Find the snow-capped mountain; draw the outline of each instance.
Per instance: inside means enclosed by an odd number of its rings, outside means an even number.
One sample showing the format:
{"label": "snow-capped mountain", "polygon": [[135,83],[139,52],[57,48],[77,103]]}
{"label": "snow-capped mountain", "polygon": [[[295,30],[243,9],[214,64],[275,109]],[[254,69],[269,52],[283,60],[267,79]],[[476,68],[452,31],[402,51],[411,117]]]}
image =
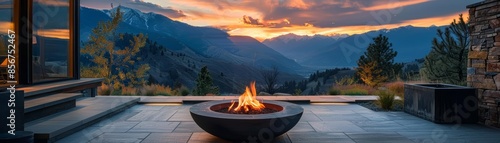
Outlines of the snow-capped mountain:
{"label": "snow-capped mountain", "polygon": [[[219,29],[208,27],[199,27],[193,26],[177,21],[156,13],[144,13],[138,10],[120,6],[120,11],[123,12],[123,21],[118,27],[117,32],[135,34],[142,33],[147,35],[149,40],[158,45],[169,50],[168,51],[161,56],[157,53],[152,54],[143,60],[151,65],[151,78],[156,81],[165,82],[159,84],[173,84],[174,80],[169,80],[169,78],[176,77],[182,77],[180,82],[184,85],[189,86],[193,86],[197,75],[196,71],[203,66],[208,66],[212,74],[219,75],[223,73],[224,77],[213,78],[223,92],[244,89],[238,85],[255,80],[260,81],[261,72],[274,66],[278,67],[282,73],[283,81],[302,79],[303,76],[297,74],[299,70],[304,70],[304,68],[292,60],[287,58],[278,52],[261,43],[252,37],[244,36],[231,36],[225,32]],[[92,28],[96,27],[98,22],[111,20],[110,16],[117,8],[109,10],[99,10],[83,7],[80,8],[81,25],[80,32],[82,41],[88,40]],[[173,53],[182,53],[184,58],[172,58],[167,56],[177,56]]]}
{"label": "snow-capped mountain", "polygon": [[344,34],[339,34],[321,35],[317,34],[312,36],[306,35],[297,35],[293,33],[290,33],[282,35],[269,39],[266,40],[270,41],[275,40],[280,40],[283,42],[287,43],[291,41],[299,41],[315,39],[333,40],[337,40],[348,37],[350,35]]}

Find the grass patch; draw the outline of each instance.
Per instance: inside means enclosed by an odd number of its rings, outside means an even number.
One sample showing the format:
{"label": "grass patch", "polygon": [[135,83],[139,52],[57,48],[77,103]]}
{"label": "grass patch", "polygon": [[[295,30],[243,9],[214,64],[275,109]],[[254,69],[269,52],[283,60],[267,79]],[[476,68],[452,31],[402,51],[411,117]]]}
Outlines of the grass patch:
{"label": "grass patch", "polygon": [[379,98],[378,99],[376,102],[377,106],[385,110],[392,110],[395,103],[395,94],[391,92],[387,91],[379,91],[379,93],[377,94]]}
{"label": "grass patch", "polygon": [[121,95],[137,95],[138,93],[136,88],[130,87],[122,87],[121,90]]}
{"label": "grass patch", "polygon": [[98,95],[111,95],[111,88],[108,86],[104,84],[103,84],[99,87],[98,88]]}
{"label": "grass patch", "polygon": [[103,84],[98,89],[98,94],[101,95],[123,95],[128,96],[132,95],[151,96],[186,96],[190,94],[190,90],[187,87],[183,86],[177,89],[172,89],[171,87],[158,84],[144,85],[140,87],[122,87],[118,89],[113,90],[110,86]]}
{"label": "grass patch", "polygon": [[403,96],[404,98],[404,82],[399,81],[395,82],[387,83],[385,86],[387,89],[388,90],[393,93],[402,98]]}
{"label": "grass patch", "polygon": [[347,85],[335,86],[330,89],[329,92],[330,95],[370,95],[374,93],[375,91],[375,89],[366,85],[360,84],[355,84],[351,85]]}

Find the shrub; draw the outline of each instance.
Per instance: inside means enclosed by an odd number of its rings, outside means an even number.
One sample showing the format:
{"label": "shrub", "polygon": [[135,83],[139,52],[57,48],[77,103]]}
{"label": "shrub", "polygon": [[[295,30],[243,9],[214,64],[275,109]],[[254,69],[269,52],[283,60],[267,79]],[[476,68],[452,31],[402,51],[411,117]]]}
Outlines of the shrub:
{"label": "shrub", "polygon": [[141,91],[141,95],[150,96],[154,96],[156,91],[156,86],[152,85],[144,85]]}
{"label": "shrub", "polygon": [[394,93],[386,91],[379,91],[379,93],[377,94],[379,98],[378,99],[376,102],[377,106],[385,110],[392,110],[393,106],[395,103],[395,98],[394,100],[395,95]]}
{"label": "shrub", "polygon": [[132,87],[122,87],[121,90],[121,95],[137,95],[137,89]]}
{"label": "shrub", "polygon": [[160,95],[167,96],[174,95],[172,90],[169,86],[155,85],[151,85],[156,87],[155,89],[157,90],[153,93],[156,95]]}
{"label": "shrub", "polygon": [[329,95],[340,95],[341,93],[341,91],[340,90],[335,88],[331,88],[329,91]]}
{"label": "shrub", "polygon": [[185,88],[181,88],[180,91],[181,89],[181,94],[182,96],[186,96],[190,94],[190,93],[189,89]]}
{"label": "shrub", "polygon": [[369,91],[365,89],[357,87],[352,88],[348,89],[342,91],[342,94],[345,95],[368,95],[369,93]]}
{"label": "shrub", "polygon": [[99,87],[98,88],[98,94],[101,95],[110,95],[111,93],[111,91],[110,87],[105,84],[103,84]]}
{"label": "shrub", "polygon": [[122,91],[121,93],[121,90],[112,90],[110,95],[121,95]]}
{"label": "shrub", "polygon": [[355,76],[345,76],[341,78],[336,80],[335,83],[338,86],[353,85],[357,83],[358,81],[353,77]]}
{"label": "shrub", "polygon": [[369,86],[360,84],[354,84],[352,85],[336,86],[332,87],[329,91],[329,95],[367,95],[374,94],[375,90],[375,89]]}
{"label": "shrub", "polygon": [[296,89],[295,90],[293,95],[301,95],[302,91],[302,90],[298,88]]}
{"label": "shrub", "polygon": [[398,81],[399,82],[394,82],[388,83],[386,84],[386,88],[391,92],[395,94],[400,97],[404,97],[404,82]]}

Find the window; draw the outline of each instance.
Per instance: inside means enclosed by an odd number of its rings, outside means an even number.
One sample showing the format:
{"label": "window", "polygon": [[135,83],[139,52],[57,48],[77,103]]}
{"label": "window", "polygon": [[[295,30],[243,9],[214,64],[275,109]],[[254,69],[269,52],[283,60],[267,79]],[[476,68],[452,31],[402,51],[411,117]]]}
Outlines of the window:
{"label": "window", "polygon": [[8,31],[11,30],[15,31],[14,28],[13,17],[14,19],[13,13],[13,9],[14,5],[13,0],[0,0],[0,53],[0,86],[6,86],[7,76],[7,55],[8,45],[10,45],[9,38],[8,33],[9,35]]}
{"label": "window", "polygon": [[70,26],[72,24],[70,14],[70,0],[33,0],[32,15],[33,26],[32,49],[32,79],[34,83],[41,82],[62,79],[72,78],[72,68],[73,48],[71,39]]}

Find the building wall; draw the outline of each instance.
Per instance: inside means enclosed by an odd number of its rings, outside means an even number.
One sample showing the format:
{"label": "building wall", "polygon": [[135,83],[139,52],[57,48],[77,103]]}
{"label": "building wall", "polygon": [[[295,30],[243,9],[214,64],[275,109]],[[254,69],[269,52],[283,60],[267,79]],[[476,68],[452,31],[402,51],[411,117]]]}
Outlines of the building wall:
{"label": "building wall", "polygon": [[500,52],[500,0],[485,0],[485,1],[468,6],[469,10],[469,21],[470,19],[469,28],[471,37],[470,42],[469,56],[467,74],[467,85],[473,87],[478,88],[478,95],[479,103],[478,107],[479,111],[479,122],[489,126],[500,127],[500,120],[499,116],[500,108]]}

